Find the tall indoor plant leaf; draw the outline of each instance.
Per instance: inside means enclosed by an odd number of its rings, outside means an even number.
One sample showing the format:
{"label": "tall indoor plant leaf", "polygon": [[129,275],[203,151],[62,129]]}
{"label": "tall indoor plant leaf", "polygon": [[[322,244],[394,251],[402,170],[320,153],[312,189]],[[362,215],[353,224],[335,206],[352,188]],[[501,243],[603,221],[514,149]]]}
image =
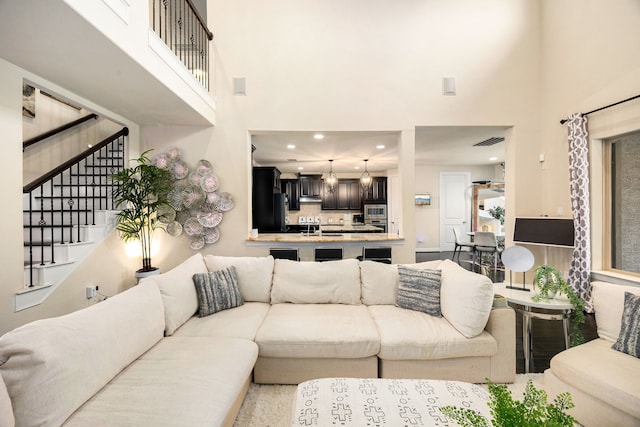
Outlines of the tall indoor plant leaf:
{"label": "tall indoor plant leaf", "polygon": [[121,239],[126,242],[136,240],[140,242],[142,251],[142,268],[139,272],[148,272],[156,269],[151,265],[151,252],[153,232],[159,224],[158,211],[160,207],[168,204],[167,196],[172,187],[172,179],[169,171],[153,165],[147,155],[152,150],[148,150],[141,154],[139,158],[134,160],[136,166],[124,169],[110,177],[116,186],[113,192],[114,205],[120,210],[116,216],[117,226]]}

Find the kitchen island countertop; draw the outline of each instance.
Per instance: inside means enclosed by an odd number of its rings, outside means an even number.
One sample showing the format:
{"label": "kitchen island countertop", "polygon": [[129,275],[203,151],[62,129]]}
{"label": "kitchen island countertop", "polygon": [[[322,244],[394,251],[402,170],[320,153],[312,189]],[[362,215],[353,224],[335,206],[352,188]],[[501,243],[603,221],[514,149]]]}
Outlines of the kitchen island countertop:
{"label": "kitchen island countertop", "polygon": [[374,233],[360,232],[362,233],[346,232],[342,233],[334,231],[329,231],[325,230],[323,225],[322,236],[318,233],[312,233],[308,235],[305,233],[261,233],[255,238],[248,237],[247,242],[264,243],[273,243],[275,242],[304,244],[305,243],[345,243],[368,242],[374,242],[401,243],[405,239],[395,234],[381,233]]}

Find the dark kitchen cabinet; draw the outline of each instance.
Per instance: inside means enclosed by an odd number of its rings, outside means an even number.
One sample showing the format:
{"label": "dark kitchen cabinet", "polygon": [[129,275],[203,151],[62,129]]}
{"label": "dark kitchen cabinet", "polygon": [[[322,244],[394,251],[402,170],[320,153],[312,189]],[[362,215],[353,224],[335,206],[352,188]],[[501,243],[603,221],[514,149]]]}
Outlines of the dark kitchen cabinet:
{"label": "dark kitchen cabinet", "polygon": [[322,193],[323,187],[322,175],[305,175],[300,177],[300,197],[307,198],[320,198]]}
{"label": "dark kitchen cabinet", "polygon": [[282,192],[287,194],[288,198],[288,207],[290,211],[300,211],[300,179],[281,179]]}
{"label": "dark kitchen cabinet", "polygon": [[361,193],[361,188],[358,179],[346,180],[338,183],[337,209],[352,210],[360,210],[362,202]]}
{"label": "dark kitchen cabinet", "polygon": [[387,203],[387,177],[373,177],[372,185],[370,189],[364,194],[364,201],[368,203]]}
{"label": "dark kitchen cabinet", "polygon": [[321,210],[337,210],[337,188],[334,187],[334,191],[331,191],[328,185],[323,183],[322,192],[322,199]]}
{"label": "dark kitchen cabinet", "polygon": [[322,206],[322,210],[360,210],[362,205],[361,190],[358,179],[340,179],[335,187],[333,192],[330,192],[328,185],[323,185]]}

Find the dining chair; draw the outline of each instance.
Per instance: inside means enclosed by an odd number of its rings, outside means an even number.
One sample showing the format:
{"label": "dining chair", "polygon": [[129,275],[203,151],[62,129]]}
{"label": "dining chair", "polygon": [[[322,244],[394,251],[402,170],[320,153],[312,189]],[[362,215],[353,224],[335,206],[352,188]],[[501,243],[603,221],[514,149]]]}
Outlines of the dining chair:
{"label": "dining chair", "polygon": [[482,260],[482,253],[489,253],[493,254],[494,262],[494,276],[497,271],[498,259],[500,252],[495,234],[492,232],[475,232],[474,236],[473,267],[473,271],[475,271],[476,259],[479,259],[478,264],[481,268]]}
{"label": "dining chair", "polygon": [[454,252],[452,257],[452,261],[455,261],[456,251],[458,255],[458,259],[457,261],[460,265],[460,253],[463,248],[470,248],[472,252],[475,244],[469,241],[464,241],[459,238],[458,233],[456,227],[452,227],[455,243]]}

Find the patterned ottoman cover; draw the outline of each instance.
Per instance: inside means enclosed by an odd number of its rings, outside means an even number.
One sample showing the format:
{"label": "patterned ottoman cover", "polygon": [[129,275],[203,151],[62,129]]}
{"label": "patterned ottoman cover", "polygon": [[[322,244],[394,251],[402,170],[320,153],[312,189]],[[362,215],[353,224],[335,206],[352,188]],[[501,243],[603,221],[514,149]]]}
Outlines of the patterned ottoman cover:
{"label": "patterned ottoman cover", "polygon": [[455,381],[394,379],[326,378],[307,381],[298,385],[292,417],[292,426],[459,426],[456,422],[450,420],[439,411],[440,407],[450,405],[477,410],[489,420],[491,419],[488,406],[489,394],[485,389],[473,384]]}

